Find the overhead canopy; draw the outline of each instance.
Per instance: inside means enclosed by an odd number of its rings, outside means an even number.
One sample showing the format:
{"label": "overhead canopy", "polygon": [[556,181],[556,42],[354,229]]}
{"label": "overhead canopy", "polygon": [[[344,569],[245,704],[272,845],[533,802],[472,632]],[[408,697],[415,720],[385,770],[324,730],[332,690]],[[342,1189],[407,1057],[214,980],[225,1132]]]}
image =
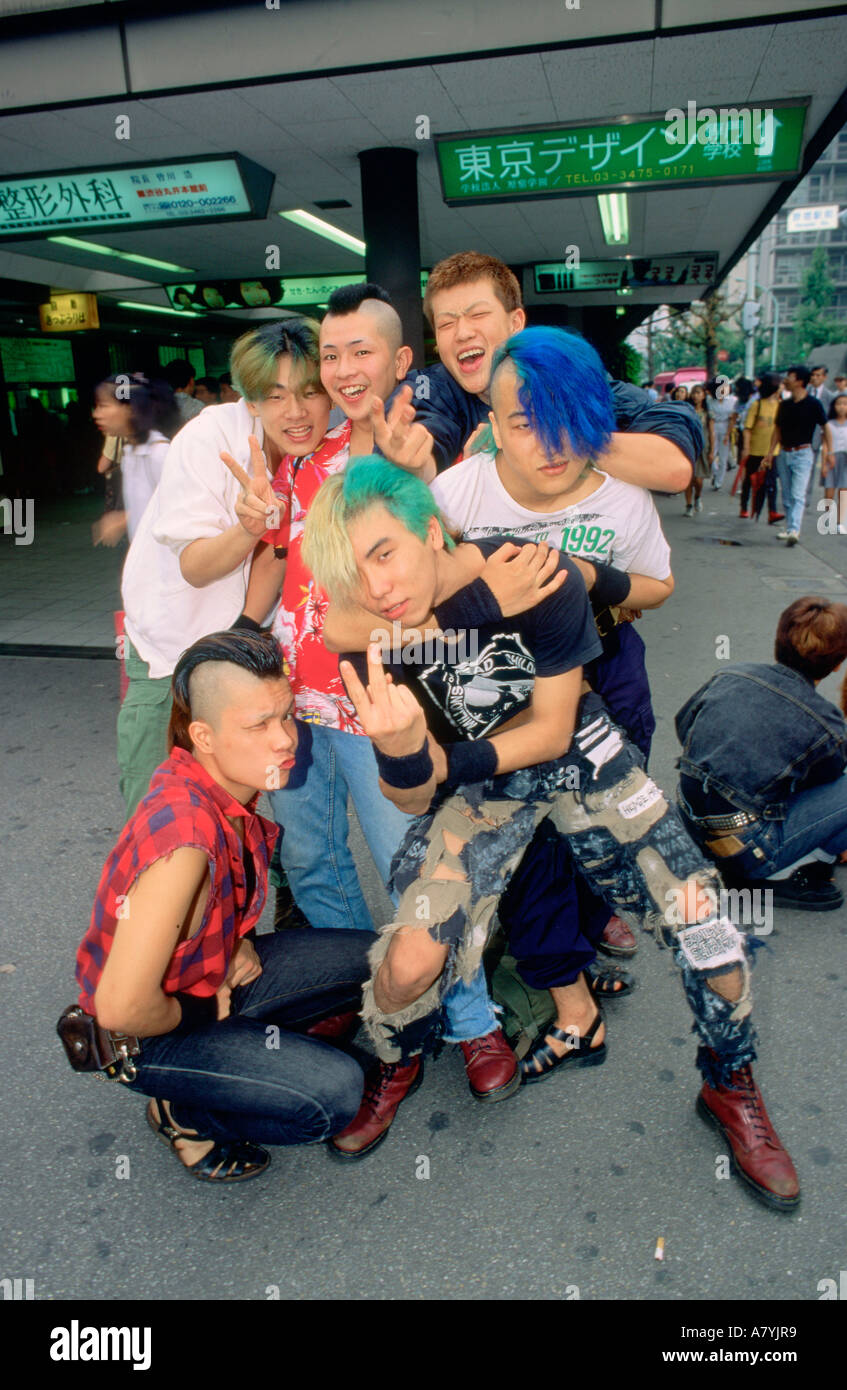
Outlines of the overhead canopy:
{"label": "overhead canopy", "polygon": [[[275,176],[267,217],[257,221],[79,231],[77,237],[186,268],[193,280],[254,280],[268,273],[268,247],[279,247],[278,275],[354,274],[365,266],[362,256],[279,217],[282,210],[309,209],[355,237],[363,236],[358,151],[381,146],[405,146],[418,152],[422,264],[427,268],[452,251],[474,248],[518,265],[560,263],[574,245],[583,262],[715,252],[719,279],[788,192],[797,178],[628,189],[629,242],[609,246],[604,237],[595,189],[556,198],[446,205],[432,136],[485,131],[522,131],[651,116],[688,105],[720,109],[808,98],[802,156],[805,163],[829,142],[846,118],[847,14],[810,0],[801,11],[777,0],[626,0],[592,0],[574,8],[565,0],[460,2],[444,8],[408,0],[349,0],[194,7],[174,5],[166,17],[139,5],[22,3],[0,4],[0,162],[4,176],[144,161],[168,170],[189,156],[238,153]],[[0,276],[98,292],[103,297],[169,306],[163,285],[184,275],[35,238],[0,244]],[[616,287],[537,292],[529,269],[523,282],[528,302],[640,305],[696,298],[698,286],[636,287],[623,302]]]}

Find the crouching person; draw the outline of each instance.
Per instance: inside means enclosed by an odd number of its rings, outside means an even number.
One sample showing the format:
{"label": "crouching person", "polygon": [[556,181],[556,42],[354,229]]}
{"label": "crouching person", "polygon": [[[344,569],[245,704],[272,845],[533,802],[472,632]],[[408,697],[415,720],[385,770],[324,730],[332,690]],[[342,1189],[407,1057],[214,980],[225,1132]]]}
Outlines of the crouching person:
{"label": "crouching person", "polygon": [[[704,1079],[697,1108],[725,1134],[740,1175],[763,1201],[779,1210],[793,1210],[800,1197],[796,1173],[769,1120],[749,1066],[755,1057],[749,961],[742,933],[716,911],[720,879],[687,833],[678,813],[644,771],[641,756],[583,680],[582,668],[600,648],[581,578],[568,557],[551,555],[556,569],[538,568],[539,595],[525,610],[507,618],[484,579],[504,537],[456,546],[421,481],[378,459],[364,459],[322,486],[306,524],[303,552],[317,580],[336,602],[349,604],[351,633],[357,629],[356,604],[392,625],[394,639],[387,657],[375,640],[340,665],[361,725],[374,744],[383,792],[415,817],[391,866],[399,909],[370,953],[371,977],[365,987],[363,1017],[381,1062],[354,1122],[331,1142],[329,1151],[344,1159],[360,1158],[384,1139],[399,1103],[421,1082],[422,1054],[437,1031],[441,1000],[455,978],[470,978],[478,967],[498,900],[537,827],[545,817],[566,837],[589,887],[672,949],[701,1042],[697,1060]],[[551,1029],[527,1068],[599,1064],[606,1054],[603,1018],[582,977],[572,986],[574,1026]]]}
{"label": "crouching person", "polygon": [[847,656],[847,606],[809,595],[795,600],[780,616],[775,640],[774,663],[733,663],[717,673],[689,699],[675,717],[682,748],[678,802],[695,840],[719,863],[724,876],[735,884],[772,892],[773,905],[821,912],[841,908],[844,900],[820,854],[831,859],[847,849],[847,724],[839,710],[816,691],[819,683],[840,667]]}
{"label": "crouching person", "polygon": [[372,933],[328,930],[252,937],[266,901],[268,860],[277,828],[255,812],[258,788],[285,783],[296,756],[297,729],[281,651],[272,637],[227,631],[199,640],[181,656],[174,672],[168,759],[154,772],[150,790],[125,827],[103,870],[90,926],[76,957],[80,1005],[114,1038],[131,1039],[130,1057],[116,1077],[149,1097],[147,1121],[194,1177],[231,1183],[260,1175],[271,1159],[261,1146],[321,1142],[346,1126],[358,1110],[364,1080],[357,1062],[307,1032],[322,1018],[358,1007]]}

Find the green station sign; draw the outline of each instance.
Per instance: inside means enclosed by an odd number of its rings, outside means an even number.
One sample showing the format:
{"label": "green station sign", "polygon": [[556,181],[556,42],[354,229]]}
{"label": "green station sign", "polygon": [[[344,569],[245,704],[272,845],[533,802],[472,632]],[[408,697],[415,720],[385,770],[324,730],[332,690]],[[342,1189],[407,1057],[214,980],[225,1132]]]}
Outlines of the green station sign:
{"label": "green station sign", "polygon": [[72,231],[137,230],[143,227],[266,217],[274,175],[238,153],[222,156],[176,157],[158,162],[42,172],[0,180],[0,238],[8,240],[47,237]]}
{"label": "green station sign", "polygon": [[596,193],[608,190],[785,178],[799,171],[808,99],[724,108],[698,107],[691,101],[684,110],[646,117],[621,117],[611,121],[435,136],[444,201],[450,206]]}

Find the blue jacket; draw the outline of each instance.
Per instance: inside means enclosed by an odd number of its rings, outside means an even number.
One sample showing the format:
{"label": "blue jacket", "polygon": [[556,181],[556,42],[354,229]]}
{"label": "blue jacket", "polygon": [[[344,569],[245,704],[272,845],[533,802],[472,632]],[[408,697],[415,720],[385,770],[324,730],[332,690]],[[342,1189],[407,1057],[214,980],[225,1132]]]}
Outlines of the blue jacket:
{"label": "blue jacket", "polygon": [[677,763],[683,778],[683,793],[698,815],[722,814],[723,802],[766,819],[784,820],[787,799],[799,792],[835,780],[847,767],[847,724],[838,709],[818,694],[811,680],[782,664],[735,663],[718,672],[688,700],[676,715],[675,726],[684,750]]}
{"label": "blue jacket", "polygon": [[[465,443],[480,423],[488,423],[489,405],[477,396],[464,391],[441,363],[420,371],[412,370],[403,383],[412,386],[416,418],[432,433],[438,470],[443,471],[461,456]],[[658,434],[678,446],[692,463],[704,449],[703,431],[693,407],[684,402],[652,403],[646,391],[631,384],[609,378],[614,404],[617,430]],[[426,379],[425,391],[422,378]]]}

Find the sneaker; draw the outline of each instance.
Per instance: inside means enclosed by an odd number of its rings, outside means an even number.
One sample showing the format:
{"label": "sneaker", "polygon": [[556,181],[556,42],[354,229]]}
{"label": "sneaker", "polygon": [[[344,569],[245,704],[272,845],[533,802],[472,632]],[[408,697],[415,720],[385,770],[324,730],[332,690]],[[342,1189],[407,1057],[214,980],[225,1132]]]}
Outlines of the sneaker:
{"label": "sneaker", "polygon": [[345,1161],[360,1159],[377,1147],[386,1137],[400,1103],[417,1089],[423,1079],[423,1063],[420,1056],[416,1056],[406,1065],[380,1063],[367,1083],[361,1105],[354,1119],[328,1142],[328,1151],[332,1156]]}
{"label": "sneaker", "polygon": [[693,513],[693,506],[690,504],[688,504],[685,509],[684,515],[689,518]]}
{"label": "sneaker", "polygon": [[795,545],[799,542],[799,532],[789,532],[786,537],[786,543],[788,548],[789,548]]}
{"label": "sneaker", "polygon": [[778,540],[787,541],[792,533],[791,533],[786,530],[783,530],[775,534]]}
{"label": "sneaker", "polygon": [[749,1065],[732,1073],[729,1084],[713,1087],[705,1082],[697,1099],[697,1113],[717,1128],[730,1148],[732,1165],[737,1174],[763,1203],[779,1211],[792,1212],[800,1202],[800,1187],[796,1170],[767,1113],[762,1096]]}
{"label": "sneaker", "polygon": [[771,525],[779,522],[785,520],[785,514],[777,511],[770,511],[768,515],[768,524]]}
{"label": "sneaker", "polygon": [[749,518],[750,514],[748,510],[741,509],[739,513],[739,519],[745,519]]}
{"label": "sneaker", "polygon": [[702,512],[703,505],[701,498],[696,498],[694,505],[694,509],[696,513]]}
{"label": "sneaker", "polygon": [[496,1101],[508,1098],[519,1089],[522,1080],[517,1060],[500,1027],[485,1035],[461,1043],[470,1090],[475,1099],[482,1101]]}

